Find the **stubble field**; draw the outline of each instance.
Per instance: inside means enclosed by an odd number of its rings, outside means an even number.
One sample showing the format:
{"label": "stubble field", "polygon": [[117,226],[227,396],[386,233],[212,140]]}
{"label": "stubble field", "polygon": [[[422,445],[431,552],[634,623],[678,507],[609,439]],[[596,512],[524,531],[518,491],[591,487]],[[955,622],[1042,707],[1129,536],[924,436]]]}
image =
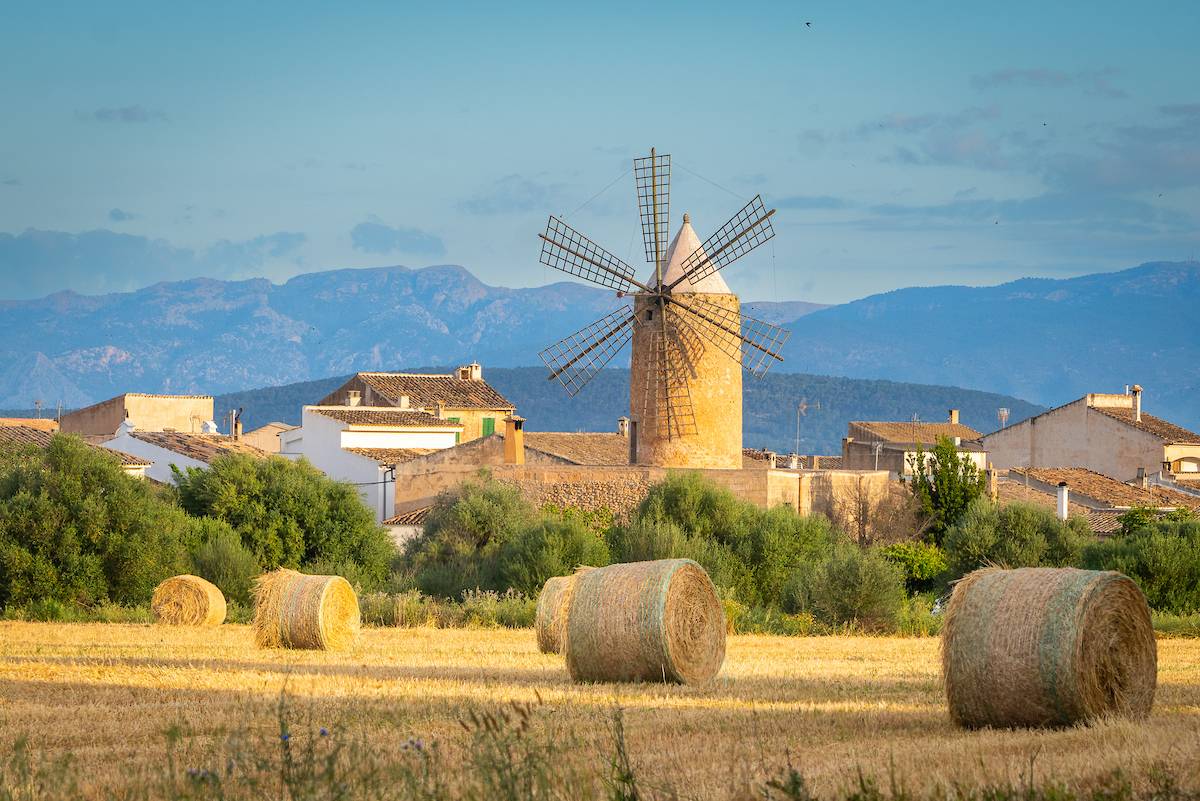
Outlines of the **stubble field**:
{"label": "stubble field", "polygon": [[632,768],[644,784],[684,798],[731,798],[777,774],[790,760],[817,793],[827,794],[856,783],[860,772],[918,790],[1025,780],[1032,764],[1035,776],[1087,787],[1118,768],[1137,785],[1157,770],[1169,770],[1186,787],[1200,788],[1200,640],[1159,641],[1159,689],[1153,715],[1145,722],[1107,721],[1089,727],[1056,731],[959,731],[948,720],[940,687],[937,639],[731,636],[724,667],[716,680],[705,687],[571,683],[560,656],[538,654],[532,630],[371,629],[345,654],[256,650],[248,627],[231,625],[205,630],[133,625],[0,622],[0,746],[6,754],[24,736],[31,754],[50,762],[68,754],[83,794],[115,794],[167,760],[166,732],[174,731],[187,742],[185,759],[200,759],[207,748],[216,753],[230,737],[278,742],[281,697],[291,717],[313,731],[323,727],[331,740],[353,734],[399,760],[412,752],[412,736],[452,765],[472,758],[472,716],[513,702],[530,703],[528,737],[557,745],[557,768],[594,776],[598,785],[610,767],[614,710],[621,710]]}

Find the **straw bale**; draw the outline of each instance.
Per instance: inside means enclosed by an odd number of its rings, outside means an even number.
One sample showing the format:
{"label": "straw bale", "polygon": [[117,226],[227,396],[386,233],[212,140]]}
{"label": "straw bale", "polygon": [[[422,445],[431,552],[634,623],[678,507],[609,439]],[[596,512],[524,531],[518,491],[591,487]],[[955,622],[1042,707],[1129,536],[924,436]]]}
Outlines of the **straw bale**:
{"label": "straw bale", "polygon": [[226,601],[219,588],[201,577],[187,574],[168,578],[156,587],[152,596],[151,606],[156,622],[172,625],[214,626],[222,623],[226,616]]}
{"label": "straw bale", "polygon": [[1144,719],[1153,704],[1157,674],[1157,651],[1147,601],[1135,582],[1118,573],[1074,569],[1028,568],[1013,570],[990,568],[972,572],[956,585],[946,613],[942,636],[943,676],[951,718],[962,727],[1034,727],[1071,725],[1111,715]]}
{"label": "straw bale", "polygon": [[360,628],[360,612],[357,598],[350,584],[341,576],[306,575],[289,569],[282,569],[259,576],[254,591],[254,616],[253,625],[256,643],[261,647],[271,647],[325,650],[344,648],[353,642]]}
{"label": "straw bale", "polygon": [[566,625],[571,597],[576,577],[581,573],[594,568],[588,567],[579,567],[575,573],[569,576],[554,577],[547,580],[537,600],[535,625],[539,650],[543,653],[561,653],[566,634]]}
{"label": "straw bale", "polygon": [[726,629],[724,611],[711,580],[702,567],[691,560],[677,559],[612,565],[576,575],[566,626],[565,650],[569,672],[575,681],[666,681],[690,684],[703,684],[718,672],[724,660]]}

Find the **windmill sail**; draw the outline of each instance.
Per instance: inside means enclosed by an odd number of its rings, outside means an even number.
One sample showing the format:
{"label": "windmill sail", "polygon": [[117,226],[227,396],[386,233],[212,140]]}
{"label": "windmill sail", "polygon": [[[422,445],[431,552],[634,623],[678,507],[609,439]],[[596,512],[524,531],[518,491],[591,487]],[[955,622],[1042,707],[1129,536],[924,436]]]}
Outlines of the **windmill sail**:
{"label": "windmill sail", "polygon": [[539,353],[539,357],[550,371],[549,380],[559,380],[570,396],[576,395],[622,348],[632,336],[633,315],[628,307],[623,307],[599,319]]}
{"label": "windmill sail", "polygon": [[602,248],[558,218],[551,216],[545,233],[539,235],[542,240],[541,263],[596,284],[627,293],[634,285],[649,292],[649,288],[637,281],[631,266]]}
{"label": "windmill sail", "polygon": [[697,337],[705,336],[719,349],[756,377],[762,377],[775,361],[783,361],[782,348],[791,334],[787,330],[695,296],[688,297],[685,302],[675,296],[668,296],[672,305],[679,307],[683,312],[680,317],[688,327],[695,329]]}
{"label": "windmill sail", "polygon": [[775,234],[770,219],[775,211],[766,209],[760,196],[756,196],[683,262],[683,274],[666,288],[672,289],[685,280],[695,283],[725,267],[772,238]]}
{"label": "windmill sail", "polygon": [[657,266],[662,266],[669,236],[670,154],[658,155],[652,148],[650,157],[634,159],[634,170],[641,226],[644,243],[646,261]]}

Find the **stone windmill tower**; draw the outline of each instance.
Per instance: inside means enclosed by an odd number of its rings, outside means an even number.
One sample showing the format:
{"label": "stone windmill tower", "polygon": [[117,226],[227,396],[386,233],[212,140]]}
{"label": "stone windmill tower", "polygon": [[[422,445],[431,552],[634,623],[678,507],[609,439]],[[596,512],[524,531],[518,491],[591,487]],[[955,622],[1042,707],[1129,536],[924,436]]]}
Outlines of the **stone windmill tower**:
{"label": "stone windmill tower", "polygon": [[624,305],[540,353],[551,374],[574,396],[632,339],[630,396],[631,463],[668,467],[740,468],[742,463],[742,368],[760,377],[774,361],[782,361],[780,351],[790,332],[741,313],[740,303],[718,272],[774,236],[769,212],[758,195],[701,244],[688,215],[668,247],[670,156],[651,152],[650,156],[633,161],[646,258],[655,270],[645,283],[637,279],[633,268],[552,215],[542,239],[541,263],[617,291],[619,297],[633,296],[632,308]]}

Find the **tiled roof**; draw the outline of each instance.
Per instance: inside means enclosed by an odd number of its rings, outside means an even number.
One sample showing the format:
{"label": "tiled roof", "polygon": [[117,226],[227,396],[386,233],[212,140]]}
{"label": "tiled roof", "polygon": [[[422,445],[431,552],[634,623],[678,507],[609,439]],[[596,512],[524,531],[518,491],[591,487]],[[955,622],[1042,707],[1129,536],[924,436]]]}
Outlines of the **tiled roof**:
{"label": "tiled roof", "polygon": [[[39,448],[45,448],[49,445],[54,433],[24,426],[0,426],[0,449],[29,445]],[[134,456],[124,452],[88,443],[91,447],[96,448],[117,458],[123,466],[134,467],[144,467],[153,464],[143,458]]]}
{"label": "tiled roof", "polygon": [[418,457],[433,453],[436,449],[374,448],[350,448],[343,449],[385,465],[394,465],[409,461]]}
{"label": "tiled roof", "polygon": [[456,375],[363,372],[357,376],[376,392],[397,404],[402,396],[408,396],[411,405],[435,408],[439,402],[447,408],[468,409],[512,410],[516,407],[484,380],[461,379]]}
{"label": "tiled roof", "polygon": [[1126,484],[1116,479],[1082,468],[1012,468],[1009,476],[1022,476],[1027,474],[1034,479],[1056,487],[1062,481],[1067,482],[1069,492],[1086,496],[1107,505],[1117,507],[1143,506],[1200,508],[1200,498],[1173,490],[1153,485],[1147,488]]}
{"label": "tiled roof", "polygon": [[1162,419],[1143,412],[1140,421],[1135,419],[1135,413],[1133,409],[1103,407],[1092,406],[1092,409],[1137,429],[1158,437],[1168,444],[1193,444],[1200,445],[1200,434],[1188,430]]}
{"label": "tiled roof", "polygon": [[1125,512],[1114,510],[1088,510],[1086,516],[1094,533],[1101,536],[1108,536],[1117,533],[1122,528],[1118,518]]}
{"label": "tiled roof", "polygon": [[[1003,504],[1014,503],[1027,503],[1055,510],[1057,509],[1057,493],[1047,491],[1035,485],[1026,486],[1021,477],[1010,471],[1009,477],[998,480],[997,485],[998,501]],[[1069,493],[1068,498],[1068,511],[1070,515],[1087,515],[1090,509],[1072,500]]]}
{"label": "tiled roof", "polygon": [[422,525],[428,516],[432,508],[431,506],[427,506],[399,514],[383,521],[383,525],[391,526],[412,525]]}
{"label": "tiled roof", "polygon": [[825,455],[821,455],[816,458],[816,467],[820,469],[831,470],[842,469],[843,465],[843,460],[842,456]]}
{"label": "tiled roof", "polygon": [[241,440],[235,440],[228,436],[219,434],[197,434],[178,432],[134,431],[129,434],[139,440],[194,459],[206,463],[221,455],[239,453],[266,458],[269,454]]}
{"label": "tiled roof", "polygon": [[931,444],[935,443],[938,437],[943,436],[952,438],[957,437],[964,441],[979,439],[983,434],[963,424],[946,422],[934,423],[852,421],[851,425],[860,427],[877,440],[900,443],[919,442]]}
{"label": "tiled roof", "polygon": [[54,419],[50,418],[0,418],[0,427],[22,426],[50,432],[54,432],[59,430],[58,422]]}
{"label": "tiled roof", "polygon": [[567,432],[537,432],[525,431],[524,436],[525,450],[534,450],[575,464],[586,465],[629,465],[629,438],[617,433]]}
{"label": "tiled roof", "polygon": [[397,427],[416,427],[461,428],[461,423],[439,418],[427,412],[416,410],[404,410],[385,407],[308,407],[313,411],[324,416],[353,425]]}

